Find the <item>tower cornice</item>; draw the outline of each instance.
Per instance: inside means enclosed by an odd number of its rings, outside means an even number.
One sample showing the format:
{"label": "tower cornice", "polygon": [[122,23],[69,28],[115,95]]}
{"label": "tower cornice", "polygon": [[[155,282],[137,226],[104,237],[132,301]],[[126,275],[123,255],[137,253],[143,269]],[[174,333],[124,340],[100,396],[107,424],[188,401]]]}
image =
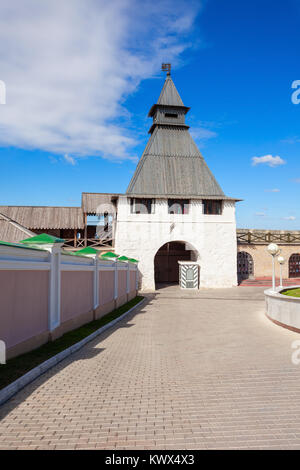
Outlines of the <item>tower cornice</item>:
{"label": "tower cornice", "polygon": [[176,124],[169,122],[161,123],[153,122],[153,123],[148,132],[148,134],[152,134],[154,130],[156,127],[161,128],[168,128],[172,129],[176,128],[177,129],[182,129],[187,130],[191,127],[185,124]]}
{"label": "tower cornice", "polygon": [[148,114],[148,117],[153,117],[157,111],[159,109],[163,110],[164,109],[169,109],[180,110],[184,112],[184,114],[187,114],[191,108],[189,107],[177,105],[173,105],[159,104],[155,103],[151,108]]}

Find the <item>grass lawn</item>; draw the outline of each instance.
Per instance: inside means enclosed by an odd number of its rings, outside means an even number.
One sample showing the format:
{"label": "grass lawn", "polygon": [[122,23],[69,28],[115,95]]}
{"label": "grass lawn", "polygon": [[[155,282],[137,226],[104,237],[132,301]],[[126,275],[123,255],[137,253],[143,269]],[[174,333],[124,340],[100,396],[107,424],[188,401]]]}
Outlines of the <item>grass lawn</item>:
{"label": "grass lawn", "polygon": [[297,297],[300,297],[300,288],[295,288],[293,289],[289,289],[283,292],[280,293],[287,296]]}
{"label": "grass lawn", "polygon": [[38,365],[71,346],[80,341],[98,329],[117,318],[136,305],[144,298],[142,296],[138,296],[127,303],[111,312],[98,320],[93,321],[65,334],[53,342],[49,342],[35,350],[12,359],[8,360],[6,365],[0,365],[0,389],[1,389],[8,385]]}

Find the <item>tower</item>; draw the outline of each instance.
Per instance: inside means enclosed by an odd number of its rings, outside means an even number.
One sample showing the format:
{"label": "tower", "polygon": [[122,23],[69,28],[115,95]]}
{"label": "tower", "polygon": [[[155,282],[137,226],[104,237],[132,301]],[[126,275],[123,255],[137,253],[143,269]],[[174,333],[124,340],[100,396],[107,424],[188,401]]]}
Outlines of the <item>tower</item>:
{"label": "tower", "polygon": [[200,287],[230,287],[236,284],[236,239],[235,206],[236,199],[227,197],[212,174],[189,132],[189,127],[186,122],[186,116],[190,108],[185,106],[168,71],[164,84],[158,100],[151,108],[148,115],[153,121],[149,131],[150,137],[145,149],[127,189],[126,195],[119,197],[115,249],[140,260],[142,287],[146,289],[153,289],[156,282],[176,282],[178,278],[178,260],[197,260],[200,266]]}

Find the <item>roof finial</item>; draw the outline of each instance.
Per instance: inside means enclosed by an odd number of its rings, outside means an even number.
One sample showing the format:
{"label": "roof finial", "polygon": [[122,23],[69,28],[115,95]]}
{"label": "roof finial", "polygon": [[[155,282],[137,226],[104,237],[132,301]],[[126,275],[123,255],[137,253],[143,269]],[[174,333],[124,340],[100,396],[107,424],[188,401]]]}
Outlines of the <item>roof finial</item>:
{"label": "roof finial", "polygon": [[167,72],[167,76],[170,76],[171,74],[171,63],[162,63],[162,71],[166,71]]}

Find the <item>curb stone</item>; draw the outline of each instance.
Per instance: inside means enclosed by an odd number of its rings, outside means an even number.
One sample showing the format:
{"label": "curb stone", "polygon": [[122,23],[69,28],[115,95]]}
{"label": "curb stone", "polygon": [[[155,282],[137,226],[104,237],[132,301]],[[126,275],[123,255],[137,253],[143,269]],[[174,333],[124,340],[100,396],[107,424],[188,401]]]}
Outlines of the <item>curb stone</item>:
{"label": "curb stone", "polygon": [[0,390],[0,406],[3,404],[27,385],[44,373],[75,352],[82,348],[85,345],[106,330],[113,326],[124,318],[135,309],[143,304],[145,297],[140,302],[117,318],[108,323],[80,341],[43,362],[7,386]]}

